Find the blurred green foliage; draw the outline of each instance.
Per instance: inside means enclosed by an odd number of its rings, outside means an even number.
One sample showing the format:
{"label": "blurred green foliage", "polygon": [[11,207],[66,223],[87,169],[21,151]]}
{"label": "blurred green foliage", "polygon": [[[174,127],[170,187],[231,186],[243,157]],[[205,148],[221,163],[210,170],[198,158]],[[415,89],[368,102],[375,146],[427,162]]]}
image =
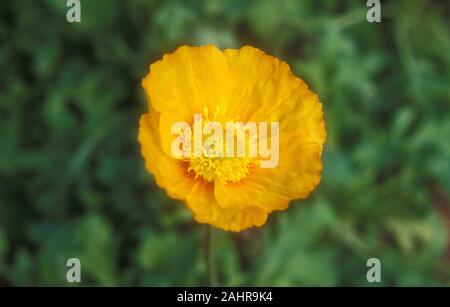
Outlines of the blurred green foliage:
{"label": "blurred green foliage", "polygon": [[214,250],[220,285],[310,286],[347,285],[366,286],[367,258],[380,258],[382,266],[382,285],[450,285],[450,166],[450,74],[449,2],[412,0],[382,1],[382,23],[367,23],[365,1],[268,0],[146,1],[82,0],[82,23],[66,23],[65,0],[19,1],[0,1],[0,285],[66,285],[66,259],[76,257],[82,261],[82,285],[205,285],[203,225],[195,224],[185,206],[168,198],[145,170],[137,141],[138,118],[147,109],[140,81],[151,63],[182,44],[194,45],[212,43],[222,47],[239,47],[248,43],[285,60],[318,93],[324,105],[328,134],[324,155],[323,181],[309,200],[293,202],[289,210],[271,215],[265,227],[236,234],[215,230]]}

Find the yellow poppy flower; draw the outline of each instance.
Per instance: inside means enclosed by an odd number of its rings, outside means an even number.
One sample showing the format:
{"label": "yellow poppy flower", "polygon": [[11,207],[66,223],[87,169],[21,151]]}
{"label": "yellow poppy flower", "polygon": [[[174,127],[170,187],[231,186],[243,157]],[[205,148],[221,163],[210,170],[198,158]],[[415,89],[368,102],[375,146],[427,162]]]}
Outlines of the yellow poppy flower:
{"label": "yellow poppy flower", "polygon": [[[321,155],[326,136],[322,107],[317,97],[300,78],[295,77],[287,64],[249,45],[239,49],[227,49],[223,51],[212,45],[198,47],[181,46],[174,53],[164,55],[163,59],[150,65],[150,73],[143,79],[142,84],[147,96],[149,112],[140,118],[139,141],[147,170],[154,175],[157,184],[167,192],[170,197],[181,200],[186,203],[198,223],[206,223],[229,231],[240,231],[250,227],[263,225],[271,211],[287,209],[290,200],[306,198],[318,185],[322,168]],[[173,143],[178,134],[173,131],[174,124],[181,122],[194,124],[194,115],[202,114],[204,124],[214,121],[231,122],[279,123],[278,134],[278,160],[275,167],[260,168],[261,156],[251,156],[246,148],[244,156],[228,157],[210,155],[178,156],[174,154]]]}

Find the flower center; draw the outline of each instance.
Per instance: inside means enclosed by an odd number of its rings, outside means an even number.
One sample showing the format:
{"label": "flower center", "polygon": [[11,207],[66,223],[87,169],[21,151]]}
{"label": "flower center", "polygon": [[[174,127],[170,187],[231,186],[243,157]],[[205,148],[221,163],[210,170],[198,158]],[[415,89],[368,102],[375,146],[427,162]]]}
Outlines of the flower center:
{"label": "flower center", "polygon": [[[244,178],[249,174],[249,170],[250,164],[255,162],[255,159],[248,156],[248,151],[244,156],[236,157],[230,157],[223,155],[227,150],[226,146],[227,146],[226,142],[222,142],[222,151],[214,146],[221,144],[214,144],[211,146],[203,144],[202,149],[202,154],[199,158],[194,156],[189,159],[189,164],[188,171],[195,171],[195,178],[200,177],[209,182],[212,182],[216,180],[222,182],[238,182]],[[204,121],[204,125],[206,125],[211,121],[221,122],[223,123],[222,127],[225,128],[225,121],[219,116],[220,109],[217,105],[214,113],[210,114],[208,108],[204,108],[203,113]],[[224,138],[227,132],[223,129],[223,136]],[[208,135],[203,134],[204,140]]]}
{"label": "flower center", "polygon": [[209,182],[216,180],[224,182],[230,181],[233,182],[238,182],[249,174],[249,167],[252,159],[244,157],[242,158],[236,157],[232,158],[226,157],[219,157],[211,158],[202,156],[198,158],[191,158],[188,170],[193,170],[196,174],[195,178],[201,177],[205,180]]}

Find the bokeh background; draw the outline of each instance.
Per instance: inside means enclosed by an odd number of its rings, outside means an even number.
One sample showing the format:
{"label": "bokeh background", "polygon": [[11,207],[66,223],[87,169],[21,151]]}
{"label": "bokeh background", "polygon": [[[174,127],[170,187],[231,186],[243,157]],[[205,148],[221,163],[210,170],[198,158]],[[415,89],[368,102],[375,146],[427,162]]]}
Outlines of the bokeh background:
{"label": "bokeh background", "polygon": [[382,23],[368,23],[366,1],[266,0],[148,1],[82,0],[81,23],[68,24],[66,0],[6,0],[0,2],[0,286],[53,285],[68,286],[66,260],[74,256],[81,260],[82,285],[119,286],[192,286],[205,285],[204,226],[195,223],[184,205],[167,197],[145,170],[137,140],[138,118],[147,108],[140,80],[147,73],[149,64],[183,44],[197,45],[211,43],[228,48],[250,44],[282,59],[318,93],[324,105],[328,134],[324,155],[323,181],[308,200],[293,202],[289,210],[272,214],[264,227],[235,234],[215,230],[213,246],[218,284],[229,286],[372,286],[366,280],[366,260],[376,256],[382,263],[382,286],[427,285],[450,285],[450,113],[450,67],[449,2],[410,0],[382,1]]}

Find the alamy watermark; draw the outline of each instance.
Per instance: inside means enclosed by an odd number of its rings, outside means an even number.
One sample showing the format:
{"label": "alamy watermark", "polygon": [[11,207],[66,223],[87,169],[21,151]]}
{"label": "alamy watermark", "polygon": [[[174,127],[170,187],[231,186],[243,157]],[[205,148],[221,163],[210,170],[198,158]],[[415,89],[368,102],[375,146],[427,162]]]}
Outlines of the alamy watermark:
{"label": "alamy watermark", "polygon": [[378,282],[376,283],[381,282],[381,263],[379,259],[377,258],[371,258],[367,260],[366,266],[371,268],[367,271],[366,277],[367,281],[371,283]]}
{"label": "alamy watermark", "polygon": [[81,22],[81,5],[80,0],[67,0],[66,5],[69,8],[66,15],[66,20],[70,23],[76,22],[79,23]]}
{"label": "alamy watermark", "polygon": [[[81,283],[81,261],[77,258],[69,258],[66,263],[66,265],[69,269],[67,270],[66,277],[67,282],[72,283]],[[371,258],[367,260],[366,265],[369,269],[366,274],[366,278],[367,282],[372,283],[381,283],[381,261],[377,258]]]}
{"label": "alamy watermark", "polygon": [[81,281],[81,263],[79,259],[77,258],[71,258],[67,260],[66,265],[69,268],[66,274],[66,280],[71,283],[75,282],[80,283]]}
{"label": "alamy watermark", "polygon": [[366,6],[371,8],[367,11],[366,18],[369,23],[372,23],[377,22],[377,23],[381,22],[381,4],[380,0],[367,0]]}
{"label": "alamy watermark", "polygon": [[240,158],[260,158],[260,168],[273,168],[277,166],[279,161],[279,122],[261,122],[257,123],[252,121],[246,123],[238,122],[203,121],[202,113],[194,114],[193,127],[187,122],[183,121],[175,122],[172,126],[171,133],[176,136],[171,145],[171,151],[173,156],[177,158],[198,158],[202,157],[211,158],[217,158],[224,157],[231,158],[235,157]]}

